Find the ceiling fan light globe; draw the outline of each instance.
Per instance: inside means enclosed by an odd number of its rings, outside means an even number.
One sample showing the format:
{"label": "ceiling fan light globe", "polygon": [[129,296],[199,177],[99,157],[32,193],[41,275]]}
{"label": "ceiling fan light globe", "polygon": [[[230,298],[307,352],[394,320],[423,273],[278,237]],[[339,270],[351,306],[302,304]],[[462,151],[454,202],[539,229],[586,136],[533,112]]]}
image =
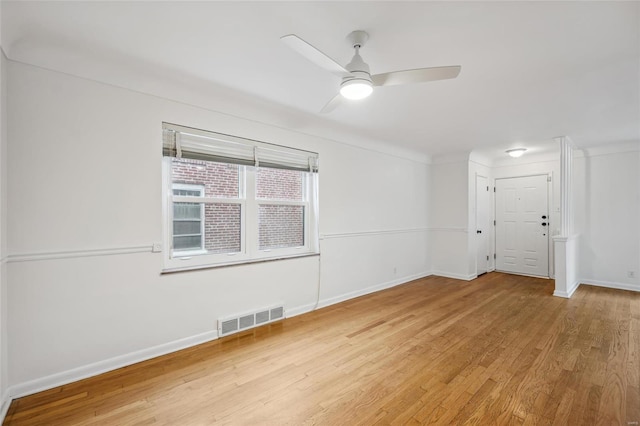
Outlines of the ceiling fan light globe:
{"label": "ceiling fan light globe", "polygon": [[341,86],[340,90],[340,94],[345,98],[351,100],[358,100],[363,99],[367,97],[372,94],[373,89],[371,81],[357,79],[344,82]]}

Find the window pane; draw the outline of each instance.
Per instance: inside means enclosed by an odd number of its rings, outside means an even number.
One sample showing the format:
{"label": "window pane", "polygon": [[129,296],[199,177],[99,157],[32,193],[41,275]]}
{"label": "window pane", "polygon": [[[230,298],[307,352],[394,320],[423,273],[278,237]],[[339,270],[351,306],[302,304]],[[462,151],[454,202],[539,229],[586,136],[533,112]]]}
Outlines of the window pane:
{"label": "window pane", "polygon": [[238,204],[207,204],[205,207],[205,249],[210,253],[235,253],[241,251],[241,206]]}
{"label": "window pane", "polygon": [[173,191],[173,195],[178,196],[191,196],[198,197],[202,195],[202,191],[198,189],[178,189],[174,188]]}
{"label": "window pane", "polygon": [[[172,180],[173,184],[197,185],[204,187],[204,197],[231,198],[239,198],[239,179],[241,166],[232,164],[217,163],[205,161],[186,159],[173,158],[171,163],[172,171]],[[195,196],[202,196],[203,193],[193,194],[188,190],[174,189],[174,195]],[[186,193],[176,193],[176,191],[181,192]]]}
{"label": "window pane", "polygon": [[196,219],[200,220],[201,216],[201,212],[202,204],[190,203],[174,203],[174,221],[188,219]]}
{"label": "window pane", "polygon": [[[241,251],[241,205],[221,203],[211,204],[199,203],[174,203],[173,239],[174,243],[174,254],[181,255],[180,251],[187,251],[200,250],[204,254],[234,253]],[[201,213],[204,209],[204,227]],[[193,255],[193,253],[187,253],[182,255]]]}
{"label": "window pane", "polygon": [[174,250],[178,251],[191,250],[201,250],[201,236],[174,236]]}
{"label": "window pane", "polygon": [[185,235],[201,235],[201,220],[195,221],[174,221],[174,225],[173,230],[174,236]]}
{"label": "window pane", "polygon": [[202,250],[202,216],[201,214],[204,204],[192,203],[174,203],[173,240],[173,247],[175,251],[194,250]]}
{"label": "window pane", "polygon": [[256,170],[256,198],[263,199],[288,200],[299,201],[303,201],[303,180],[304,172],[257,167]]}
{"label": "window pane", "polygon": [[276,205],[259,205],[259,250],[267,249],[291,247],[298,247],[304,245],[304,206]]}

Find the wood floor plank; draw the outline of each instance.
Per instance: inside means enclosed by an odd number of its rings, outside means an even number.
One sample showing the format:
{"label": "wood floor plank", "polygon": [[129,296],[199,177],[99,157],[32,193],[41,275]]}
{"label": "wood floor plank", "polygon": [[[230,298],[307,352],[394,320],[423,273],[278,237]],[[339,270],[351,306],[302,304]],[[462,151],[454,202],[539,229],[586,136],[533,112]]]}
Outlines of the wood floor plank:
{"label": "wood floor plank", "polygon": [[640,420],[640,293],[581,286],[570,300],[552,297],[554,281],[492,272],[470,282],[438,277],[429,277],[302,315],[13,401],[5,418],[4,425],[118,425],[263,424],[267,425],[510,424],[585,424],[627,425]]}

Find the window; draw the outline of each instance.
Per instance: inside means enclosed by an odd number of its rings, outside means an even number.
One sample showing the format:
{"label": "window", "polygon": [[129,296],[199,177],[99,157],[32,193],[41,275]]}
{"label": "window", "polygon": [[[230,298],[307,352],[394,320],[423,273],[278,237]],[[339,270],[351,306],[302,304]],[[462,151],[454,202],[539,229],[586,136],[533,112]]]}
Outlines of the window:
{"label": "window", "polygon": [[317,154],[164,123],[163,128],[163,166],[165,202],[165,270],[170,271],[282,258],[318,253],[317,208]]}

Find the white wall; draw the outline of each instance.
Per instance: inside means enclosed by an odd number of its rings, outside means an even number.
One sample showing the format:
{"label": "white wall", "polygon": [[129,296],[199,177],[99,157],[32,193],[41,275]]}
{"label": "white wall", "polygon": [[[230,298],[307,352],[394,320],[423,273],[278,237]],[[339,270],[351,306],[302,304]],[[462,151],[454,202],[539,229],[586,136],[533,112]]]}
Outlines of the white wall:
{"label": "white wall", "polygon": [[[216,318],[283,302],[289,316],[311,310],[317,302],[318,280],[321,306],[429,274],[428,218],[429,165],[419,162],[311,136],[241,118],[9,61],[8,136],[8,272],[9,382],[14,397],[215,337]],[[320,155],[320,216],[321,256],[172,274],[160,275],[162,255],[151,252],[151,244],[162,241],[161,214],[161,121],[165,121],[317,151]]]}
{"label": "white wall", "polygon": [[8,341],[7,322],[7,277],[6,256],[7,252],[6,248],[7,224],[7,204],[6,200],[7,196],[7,157],[6,153],[7,143],[7,104],[6,100],[7,94],[7,84],[6,59],[0,43],[0,418],[3,418],[9,405],[8,391],[8,364],[7,345]]}
{"label": "white wall", "polygon": [[431,182],[429,206],[430,228],[430,242],[433,274],[460,279],[472,279],[475,275],[475,268],[471,275],[468,256],[469,248],[468,236],[469,230],[468,225],[469,211],[468,162],[466,157],[460,160],[438,162],[438,159],[431,166]]}
{"label": "white wall", "polygon": [[[610,146],[586,150],[578,154],[574,160],[575,218],[575,230],[579,235],[579,276],[581,282],[617,288],[640,290],[640,143]],[[634,271],[635,278],[628,277],[628,271]]]}

